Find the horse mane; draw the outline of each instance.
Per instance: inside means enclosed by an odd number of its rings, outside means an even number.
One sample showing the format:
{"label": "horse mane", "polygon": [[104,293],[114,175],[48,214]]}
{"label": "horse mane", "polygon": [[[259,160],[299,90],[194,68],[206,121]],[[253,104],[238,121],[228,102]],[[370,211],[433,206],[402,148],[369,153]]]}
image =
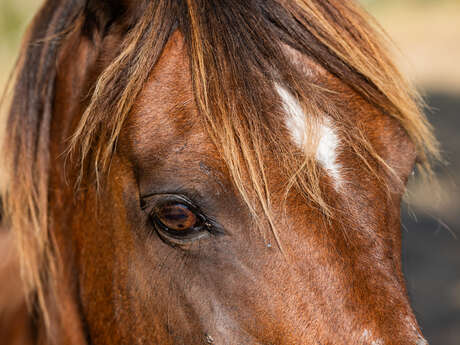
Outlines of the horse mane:
{"label": "horse mane", "polygon": [[[220,0],[163,0],[144,2],[127,31],[117,56],[102,73],[94,86],[90,102],[70,142],[70,151],[81,170],[82,179],[89,169],[97,174],[99,180],[106,173],[124,123],[150,72],[158,60],[172,32],[178,30],[183,34],[190,61],[192,81],[197,106],[210,135],[226,163],[235,185],[254,214],[256,208],[262,208],[269,221],[273,218],[270,208],[270,195],[265,175],[264,150],[271,147],[284,163],[288,189],[293,188],[327,217],[332,213],[320,187],[320,168],[312,153],[299,158],[280,136],[267,111],[266,99],[276,83],[282,85],[296,97],[308,115],[308,138],[314,138],[318,121],[325,113],[347,126],[347,120],[340,117],[340,112],[329,107],[327,100],[330,94],[305,79],[286,54],[282,46],[289,46],[307,56],[382,112],[398,120],[416,147],[419,162],[425,171],[430,172],[430,158],[439,158],[437,142],[419,106],[420,99],[416,91],[404,78],[392,62],[388,40],[373,19],[353,1],[331,0],[250,0],[242,1]],[[57,56],[67,33],[73,30],[85,30],[90,18],[95,16],[90,0],[48,0],[36,16],[29,30],[19,59],[11,104],[7,120],[5,141],[3,147],[9,184],[3,193],[5,216],[16,236],[22,260],[22,268],[27,291],[35,294],[46,319],[45,293],[52,293],[51,278],[57,272],[52,235],[48,229],[48,195],[50,130]],[[363,159],[385,165],[366,138],[349,123],[349,143]],[[250,176],[251,183],[246,184],[242,176]],[[106,27],[112,21],[106,19]]]}

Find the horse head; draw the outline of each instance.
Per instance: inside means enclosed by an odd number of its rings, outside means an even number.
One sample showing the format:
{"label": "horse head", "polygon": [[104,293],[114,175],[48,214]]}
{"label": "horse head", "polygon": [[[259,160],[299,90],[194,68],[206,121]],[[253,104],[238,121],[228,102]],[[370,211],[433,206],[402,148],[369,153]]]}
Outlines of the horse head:
{"label": "horse head", "polygon": [[401,269],[400,206],[405,184],[417,159],[428,169],[428,157],[436,154],[436,143],[417,105],[416,94],[393,65],[370,18],[354,3],[331,0],[251,1],[176,0],[172,1],[47,1],[37,15],[30,30],[20,63],[8,125],[9,185],[5,198],[13,229],[17,232],[28,291],[39,312],[38,327],[49,342],[84,344],[376,344],[425,344],[410,306]]}

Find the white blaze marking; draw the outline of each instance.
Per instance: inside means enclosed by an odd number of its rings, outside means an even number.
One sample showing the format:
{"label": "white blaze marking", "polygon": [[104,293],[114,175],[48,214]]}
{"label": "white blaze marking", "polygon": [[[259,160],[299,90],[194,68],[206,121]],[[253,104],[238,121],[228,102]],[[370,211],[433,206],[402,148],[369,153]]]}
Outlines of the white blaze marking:
{"label": "white blaze marking", "polygon": [[333,178],[338,187],[341,183],[340,168],[340,164],[337,163],[337,149],[339,142],[337,136],[332,128],[326,125],[322,125],[321,128],[320,139],[317,150],[316,155],[317,159],[321,162],[323,166],[329,173]]}
{"label": "white blaze marking", "polygon": [[289,130],[294,141],[298,146],[303,148],[305,141],[306,126],[307,126],[306,120],[306,116],[303,111],[301,106],[299,103],[288,90],[276,83],[276,88],[283,102],[284,109],[287,113],[286,124],[287,129]]}
{"label": "white blaze marking", "polygon": [[[341,183],[340,168],[340,164],[337,163],[337,149],[340,142],[336,134],[330,125],[330,122],[326,118],[320,129],[320,137],[316,154],[316,158],[330,175],[334,180],[336,187],[339,187]],[[276,83],[276,89],[282,100],[284,109],[288,115],[286,119],[286,126],[290,133],[296,145],[303,149],[306,142],[306,128],[307,124],[306,119],[306,115],[298,101],[287,89]]]}

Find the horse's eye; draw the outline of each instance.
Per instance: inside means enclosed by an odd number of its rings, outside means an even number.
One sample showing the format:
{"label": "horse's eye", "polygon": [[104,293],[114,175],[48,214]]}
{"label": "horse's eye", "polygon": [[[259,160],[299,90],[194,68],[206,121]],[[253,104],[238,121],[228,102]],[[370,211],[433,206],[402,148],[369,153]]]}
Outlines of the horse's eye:
{"label": "horse's eye", "polygon": [[150,213],[150,217],[152,224],[162,239],[177,240],[181,242],[191,241],[202,237],[212,231],[211,223],[207,221],[205,216],[190,202],[186,199],[175,196],[168,195],[157,199]]}
{"label": "horse's eye", "polygon": [[159,221],[166,227],[171,230],[178,232],[185,232],[190,229],[195,227],[199,221],[199,217],[194,212],[190,210],[188,206],[180,203],[173,203],[171,204],[162,205],[156,209],[156,216]]}

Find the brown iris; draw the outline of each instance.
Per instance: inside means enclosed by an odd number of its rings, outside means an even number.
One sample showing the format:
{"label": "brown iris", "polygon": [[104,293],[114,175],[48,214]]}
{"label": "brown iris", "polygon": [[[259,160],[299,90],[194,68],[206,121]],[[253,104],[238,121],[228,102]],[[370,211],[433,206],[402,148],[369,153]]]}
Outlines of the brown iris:
{"label": "brown iris", "polygon": [[180,232],[188,230],[196,226],[198,222],[198,216],[185,205],[180,203],[173,203],[160,206],[157,210],[156,215],[159,221],[166,227],[171,230]]}

